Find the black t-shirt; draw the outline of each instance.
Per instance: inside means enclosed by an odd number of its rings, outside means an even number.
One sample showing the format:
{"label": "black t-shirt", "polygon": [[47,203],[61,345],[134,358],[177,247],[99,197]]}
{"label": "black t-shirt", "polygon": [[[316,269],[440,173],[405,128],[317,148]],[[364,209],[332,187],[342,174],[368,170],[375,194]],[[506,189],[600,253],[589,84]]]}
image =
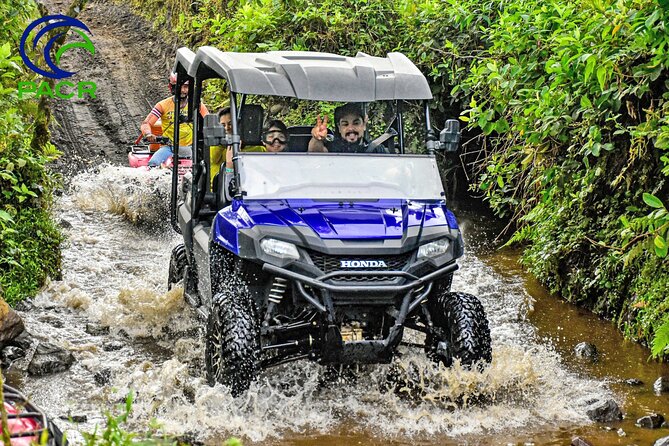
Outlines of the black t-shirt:
{"label": "black t-shirt", "polygon": [[[338,135],[331,141],[324,141],[325,146],[330,153],[366,153],[369,143],[366,139],[362,138],[359,142],[353,143],[346,141]],[[375,149],[367,153],[388,153],[383,145],[378,145]]]}

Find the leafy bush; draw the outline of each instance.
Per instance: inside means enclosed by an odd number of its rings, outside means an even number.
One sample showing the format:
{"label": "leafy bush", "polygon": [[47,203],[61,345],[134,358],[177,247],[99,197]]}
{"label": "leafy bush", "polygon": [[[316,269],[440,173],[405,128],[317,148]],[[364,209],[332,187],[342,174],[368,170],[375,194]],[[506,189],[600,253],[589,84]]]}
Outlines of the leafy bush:
{"label": "leafy bush", "polygon": [[38,16],[35,4],[16,0],[0,3],[0,15],[3,19],[3,25],[0,29],[0,72],[0,191],[0,293],[10,304],[35,293],[49,275],[53,277],[59,275],[61,236],[52,221],[49,212],[52,199],[51,192],[55,184],[55,178],[46,170],[46,164],[58,154],[51,144],[39,145],[34,138],[36,128],[44,126],[36,101],[17,99],[17,82],[36,79],[35,75],[23,69],[20,57],[14,52],[19,46],[20,37],[27,24]]}

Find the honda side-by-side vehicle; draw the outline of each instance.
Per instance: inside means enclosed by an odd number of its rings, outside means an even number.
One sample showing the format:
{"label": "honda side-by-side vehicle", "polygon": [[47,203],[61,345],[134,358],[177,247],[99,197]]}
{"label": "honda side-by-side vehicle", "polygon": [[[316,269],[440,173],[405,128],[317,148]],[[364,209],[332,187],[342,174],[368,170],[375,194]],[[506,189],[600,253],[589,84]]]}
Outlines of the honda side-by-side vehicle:
{"label": "honda side-by-side vehicle", "polygon": [[[194,126],[193,171],[180,182],[177,175],[178,153],[172,180],[171,218],[174,229],[183,235],[183,243],[174,248],[169,268],[169,287],[183,283],[185,299],[206,322],[205,359],[207,381],[229,386],[234,395],[244,392],[262,369],[304,357],[322,364],[390,363],[407,328],[424,333],[424,350],[429,357],[448,366],[458,359],[463,365],[483,367],[491,361],[491,338],[484,308],[474,295],[451,291],[452,276],[463,253],[463,239],[455,216],[447,207],[434,151],[454,151],[459,141],[458,121],[448,120],[443,131],[432,128],[428,102],[432,97],[428,83],[416,66],[400,53],[389,53],[386,58],[359,54],[355,57],[313,52],[231,53],[204,46],[195,53],[184,47],[178,50],[174,70],[178,74],[177,91],[186,80],[191,84],[188,110],[199,110],[203,83],[220,78],[229,90],[233,133],[228,135],[215,114],[204,117],[192,112],[186,119]],[[275,110],[279,100],[288,105],[316,101],[334,106],[348,102],[358,103],[379,119],[374,127],[382,133],[371,145],[383,145],[385,153],[307,153],[315,116],[305,116],[302,125],[288,127],[288,148],[280,153],[243,152],[242,146],[260,145],[265,109]],[[225,182],[223,171],[211,182],[210,146],[232,147],[234,169]],[[405,110],[424,115],[419,132],[407,132]],[[405,137],[419,133],[426,154],[412,154],[406,149],[419,146]],[[335,122],[330,130],[337,135]]]}

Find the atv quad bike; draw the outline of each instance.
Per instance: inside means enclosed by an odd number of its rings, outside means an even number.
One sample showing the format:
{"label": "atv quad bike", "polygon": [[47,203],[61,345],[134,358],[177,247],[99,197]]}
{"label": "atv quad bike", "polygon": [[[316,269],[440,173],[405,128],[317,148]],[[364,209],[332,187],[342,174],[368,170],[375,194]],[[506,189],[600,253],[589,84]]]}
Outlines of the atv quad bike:
{"label": "atv quad bike", "polygon": [[[65,438],[59,428],[48,419],[46,413],[29,401],[24,395],[14,388],[5,384],[3,385],[4,409],[7,415],[8,438],[9,436],[11,446],[26,446],[38,444],[43,444],[47,446],[62,446],[66,444]],[[0,435],[2,435],[3,426],[0,426]]]}
{"label": "atv quad bike", "polygon": [[[491,337],[484,309],[476,296],[450,291],[456,259],[463,255],[463,239],[454,214],[448,208],[435,157],[435,150],[455,151],[459,140],[459,125],[450,119],[438,136],[431,125],[428,101],[432,96],[426,79],[404,55],[394,52],[383,58],[359,54],[355,57],[306,52],[232,53],[205,46],[196,53],[181,47],[176,56],[177,87],[188,80],[192,86],[187,110],[199,110],[204,81],[214,78],[225,79],[230,91],[232,134],[227,134],[215,115],[189,114],[194,126],[193,173],[179,187],[175,170],[173,175],[171,213],[172,225],[185,241],[173,249],[169,270],[169,287],[182,282],[186,300],[206,322],[205,360],[207,381],[227,385],[235,395],[245,391],[261,370],[274,365],[305,358],[324,364],[389,363],[408,328],[425,333],[424,350],[428,356],[449,366],[456,360],[467,366],[484,366],[491,361]],[[248,97],[282,96],[291,100],[370,103],[389,102],[390,125],[379,139],[388,154],[306,153],[314,117],[305,118],[305,125],[289,128],[288,153],[254,153],[240,151],[240,144],[259,145],[263,116],[263,108]],[[404,110],[408,101],[421,101],[427,155],[406,154]],[[209,145],[231,145],[234,163],[232,181],[209,181]]]}

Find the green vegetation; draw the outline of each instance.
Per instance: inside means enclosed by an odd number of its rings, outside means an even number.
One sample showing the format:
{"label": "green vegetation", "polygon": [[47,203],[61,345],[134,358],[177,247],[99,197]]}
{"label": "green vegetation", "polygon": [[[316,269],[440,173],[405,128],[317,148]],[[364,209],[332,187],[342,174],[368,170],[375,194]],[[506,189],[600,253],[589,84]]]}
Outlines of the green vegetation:
{"label": "green vegetation", "polygon": [[[87,446],[173,446],[188,444],[188,441],[181,441],[177,439],[158,434],[161,427],[159,423],[154,419],[149,424],[149,431],[144,433],[129,432],[125,426],[131,413],[133,404],[133,395],[131,391],[126,397],[125,403],[117,407],[115,411],[105,411],[106,425],[102,431],[98,433],[97,429],[92,433],[84,434],[85,444]],[[242,442],[238,439],[233,437],[225,441],[221,446],[242,446]]]}
{"label": "green vegetation", "polygon": [[[436,98],[435,122],[457,114],[469,125],[463,154],[472,167],[476,189],[484,194],[497,215],[511,219],[516,229],[511,242],[525,244],[523,263],[553,292],[615,320],[628,337],[651,344],[654,333],[658,333],[652,354],[661,355],[669,340],[669,261],[667,256],[669,185],[669,36],[666,25],[669,14],[666,0],[577,0],[573,1],[513,0],[377,0],[312,3],[302,0],[285,3],[272,0],[238,1],[205,0],[192,4],[177,0],[127,0],[157,25],[175,29],[182,43],[190,46],[211,45],[231,51],[316,50],[352,55],[359,51],[379,56],[391,51],[403,51],[428,77]],[[221,99],[212,94],[208,101],[214,105]]]}
{"label": "green vegetation", "polygon": [[16,0],[9,0],[0,4],[0,96],[0,205],[0,295],[10,304],[33,295],[44,282],[47,276],[56,277],[60,274],[60,248],[61,236],[50,215],[54,177],[46,170],[46,164],[58,154],[53,146],[43,139],[47,118],[35,100],[17,100],[17,82],[34,80],[36,76],[24,67],[18,53],[19,41],[25,27],[39,15],[35,3]]}

